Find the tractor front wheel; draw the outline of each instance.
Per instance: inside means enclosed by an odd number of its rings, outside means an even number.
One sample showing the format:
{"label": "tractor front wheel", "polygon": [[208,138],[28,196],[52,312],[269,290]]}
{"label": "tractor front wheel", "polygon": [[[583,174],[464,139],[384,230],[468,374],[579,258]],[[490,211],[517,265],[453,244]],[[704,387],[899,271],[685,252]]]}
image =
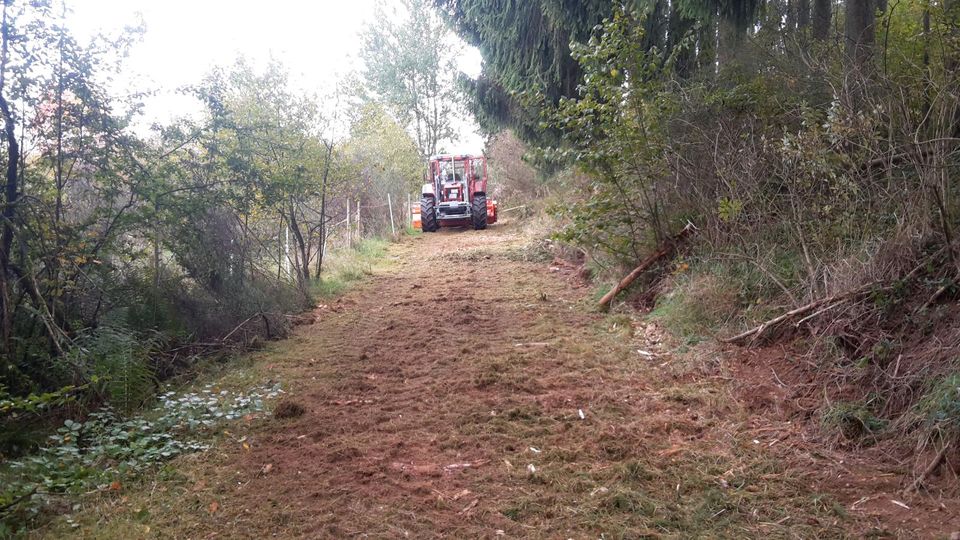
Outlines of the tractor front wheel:
{"label": "tractor front wheel", "polygon": [[479,194],[474,196],[471,210],[473,226],[475,230],[481,230],[487,228],[487,209],[486,196],[483,194]]}
{"label": "tractor front wheel", "polygon": [[421,225],[423,232],[434,232],[438,230],[439,226],[436,213],[435,200],[432,196],[423,196],[420,201],[421,209]]}

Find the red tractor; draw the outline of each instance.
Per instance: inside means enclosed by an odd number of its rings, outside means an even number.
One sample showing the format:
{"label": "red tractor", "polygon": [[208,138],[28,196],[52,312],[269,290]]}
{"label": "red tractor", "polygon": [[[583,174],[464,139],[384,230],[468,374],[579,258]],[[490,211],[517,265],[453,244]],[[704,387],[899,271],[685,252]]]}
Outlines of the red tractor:
{"label": "red tractor", "polygon": [[450,227],[471,226],[478,231],[497,221],[497,209],[496,202],[486,198],[487,176],[486,158],[482,156],[458,155],[438,155],[430,158],[426,182],[422,189],[420,204],[420,217],[423,232],[435,232],[441,227]]}

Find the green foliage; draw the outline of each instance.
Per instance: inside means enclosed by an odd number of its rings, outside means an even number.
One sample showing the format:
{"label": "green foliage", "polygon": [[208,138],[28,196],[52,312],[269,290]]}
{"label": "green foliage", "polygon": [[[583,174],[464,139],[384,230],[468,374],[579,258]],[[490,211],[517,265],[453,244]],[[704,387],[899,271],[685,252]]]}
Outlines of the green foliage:
{"label": "green foliage", "polygon": [[30,394],[24,397],[11,396],[4,387],[0,385],[0,414],[4,418],[8,416],[15,418],[20,414],[25,413],[37,414],[47,410],[61,406],[74,400],[76,392],[84,389],[83,387],[67,386],[53,392],[47,392],[40,394]]}
{"label": "green foliage", "polygon": [[544,122],[545,126],[554,126],[563,132],[565,145],[544,150],[548,159],[571,160],[591,177],[590,196],[584,200],[556,207],[555,212],[569,224],[558,236],[564,240],[607,252],[625,260],[636,259],[646,244],[664,238],[670,225],[663,213],[658,192],[668,170],[665,153],[665,123],[667,115],[676,109],[675,97],[665,86],[669,72],[663,52],[644,49],[645,28],[630,13],[620,10],[603,27],[603,32],[594,35],[587,44],[574,45],[572,53],[583,69],[585,83],[581,86],[579,98],[563,98],[556,109],[549,112]]}
{"label": "green foliage", "polygon": [[369,90],[388,106],[401,125],[413,132],[421,159],[438,153],[441,142],[455,138],[454,120],[458,114],[457,105],[458,88],[455,83],[457,71],[455,62],[459,49],[454,45],[455,39],[444,26],[428,0],[402,0],[402,12],[389,11],[383,1],[377,3],[374,21],[364,32],[362,56],[365,61],[365,77]]}
{"label": "green foliage", "polygon": [[263,413],[265,400],[277,397],[281,391],[277,385],[255,388],[246,393],[237,394],[207,386],[202,392],[180,394],[169,392],[160,396],[160,402],[154,409],[126,420],[109,408],[92,413],[83,421],[67,420],[49,439],[49,444],[37,454],[5,463],[0,471],[0,535],[22,534],[55,503],[65,500],[70,501],[92,490],[107,492],[120,491],[124,482],[134,479],[164,462],[186,453],[201,451],[209,447],[208,440],[219,426],[252,413]]}
{"label": "green foliage", "polygon": [[828,430],[838,434],[847,441],[868,442],[876,437],[889,423],[885,420],[877,417],[872,410],[868,403],[840,401],[832,404],[823,411],[821,417],[821,424]]}
{"label": "green foliage", "polygon": [[611,3],[600,0],[576,1],[554,0],[535,0],[505,3],[494,0],[437,0],[436,3],[452,26],[463,39],[480,50],[484,57],[483,74],[475,81],[461,81],[472,101],[472,109],[482,128],[491,134],[511,126],[524,141],[556,141],[556,132],[539,125],[541,103],[523,99],[523,93],[540,92],[550,104],[554,104],[562,97],[573,97],[581,77],[580,65],[570,56],[570,42],[586,39],[595,25],[611,12]]}
{"label": "green foliage", "polygon": [[153,394],[156,383],[150,360],[150,354],[154,352],[157,344],[149,339],[143,339],[124,329],[105,326],[101,326],[78,337],[75,342],[77,347],[72,351],[73,362],[87,366],[89,372],[88,379],[97,393],[105,397],[110,404],[123,411],[131,411],[143,404],[145,400]]}
{"label": "green foliage", "polygon": [[928,432],[936,433],[945,440],[957,440],[960,436],[960,373],[952,373],[933,380],[929,383],[929,388],[917,404],[917,411],[923,420],[924,426]]}
{"label": "green foliage", "polygon": [[[349,161],[357,185],[353,186],[354,190],[362,189],[379,205],[383,205],[389,194],[394,207],[394,227],[402,227],[408,220],[408,213],[402,210],[410,193],[419,193],[423,180],[424,165],[417,145],[402,127],[388,115],[384,106],[376,103],[365,103],[355,111],[349,138],[343,145],[343,154]],[[384,212],[379,215],[368,216],[366,229],[371,236],[386,235],[392,232],[388,213]]]}

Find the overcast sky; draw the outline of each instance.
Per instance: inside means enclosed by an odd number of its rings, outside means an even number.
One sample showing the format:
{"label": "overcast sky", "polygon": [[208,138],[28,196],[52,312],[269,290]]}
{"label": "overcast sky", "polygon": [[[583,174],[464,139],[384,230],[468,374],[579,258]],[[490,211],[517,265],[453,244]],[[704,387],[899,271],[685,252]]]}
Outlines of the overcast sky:
{"label": "overcast sky", "polygon": [[[372,19],[374,0],[267,0],[74,0],[68,4],[73,10],[69,24],[80,38],[101,31],[110,34],[143,20],[147,29],[142,41],[135,45],[125,65],[124,83],[137,89],[160,89],[165,91],[158,97],[148,102],[147,117],[162,122],[198,109],[191,99],[172,95],[176,87],[197,82],[213,67],[230,65],[240,54],[263,66],[272,56],[288,68],[294,85],[304,91],[321,95],[329,92],[344,74],[360,69],[359,34],[366,23]],[[468,47],[460,62],[463,71],[473,77],[479,72],[481,60],[478,51]],[[452,152],[481,152],[483,139],[474,134],[463,138]]]}

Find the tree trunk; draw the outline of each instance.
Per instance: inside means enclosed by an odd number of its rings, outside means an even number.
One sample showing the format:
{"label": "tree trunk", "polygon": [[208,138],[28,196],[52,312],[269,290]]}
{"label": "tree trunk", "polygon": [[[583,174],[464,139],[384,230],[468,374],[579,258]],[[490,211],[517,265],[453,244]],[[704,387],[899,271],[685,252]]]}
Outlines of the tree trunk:
{"label": "tree trunk", "polygon": [[798,0],[797,5],[798,12],[797,13],[797,27],[802,33],[809,26],[810,20],[810,0]]}
{"label": "tree trunk", "polygon": [[16,126],[5,94],[10,32],[7,10],[12,0],[4,0],[2,20],[0,24],[0,37],[2,44],[0,51],[0,112],[2,116],[7,147],[4,193],[4,205],[1,213],[3,222],[0,238],[0,277],[2,281],[0,298],[3,302],[2,311],[2,332],[4,350],[9,351],[12,331],[12,318],[10,280],[11,275],[10,258],[14,234],[13,223],[15,217],[19,191],[19,170],[18,166],[20,154],[19,146],[16,136]]}
{"label": "tree trunk", "polygon": [[[670,15],[669,26],[668,45],[671,52],[681,42],[690,30],[694,27],[695,21],[680,14],[678,10],[674,9]],[[689,47],[677,55],[676,60],[675,69],[678,76],[685,78],[693,72],[695,59],[694,56],[695,51],[693,47]]]}
{"label": "tree trunk", "polygon": [[322,270],[323,261],[325,254],[325,250],[327,234],[326,200],[328,180],[331,163],[333,146],[333,140],[326,144],[327,148],[326,158],[321,187],[320,226],[317,267],[316,268],[316,276],[319,280]]}
{"label": "tree trunk", "polygon": [[875,40],[875,17],[878,0],[847,0],[844,35],[847,64],[850,69],[862,73],[869,71],[869,66],[872,57]]}
{"label": "tree trunk", "polygon": [[288,214],[288,222],[290,230],[293,232],[297,250],[295,264],[295,270],[297,274],[297,279],[300,284],[305,286],[309,281],[310,274],[309,265],[309,260],[305,241],[296,216],[296,207],[291,201]]}
{"label": "tree trunk", "polygon": [[721,69],[732,65],[741,47],[745,35],[745,31],[737,27],[735,22],[727,19],[721,18],[718,25],[718,42],[717,53],[719,65]]}
{"label": "tree trunk", "polygon": [[697,45],[697,66],[699,71],[711,73],[715,71],[716,51],[716,21],[710,22],[703,25],[698,32]]}
{"label": "tree trunk", "polygon": [[814,39],[822,41],[827,39],[830,29],[832,18],[832,0],[813,0],[813,20],[812,35]]}

